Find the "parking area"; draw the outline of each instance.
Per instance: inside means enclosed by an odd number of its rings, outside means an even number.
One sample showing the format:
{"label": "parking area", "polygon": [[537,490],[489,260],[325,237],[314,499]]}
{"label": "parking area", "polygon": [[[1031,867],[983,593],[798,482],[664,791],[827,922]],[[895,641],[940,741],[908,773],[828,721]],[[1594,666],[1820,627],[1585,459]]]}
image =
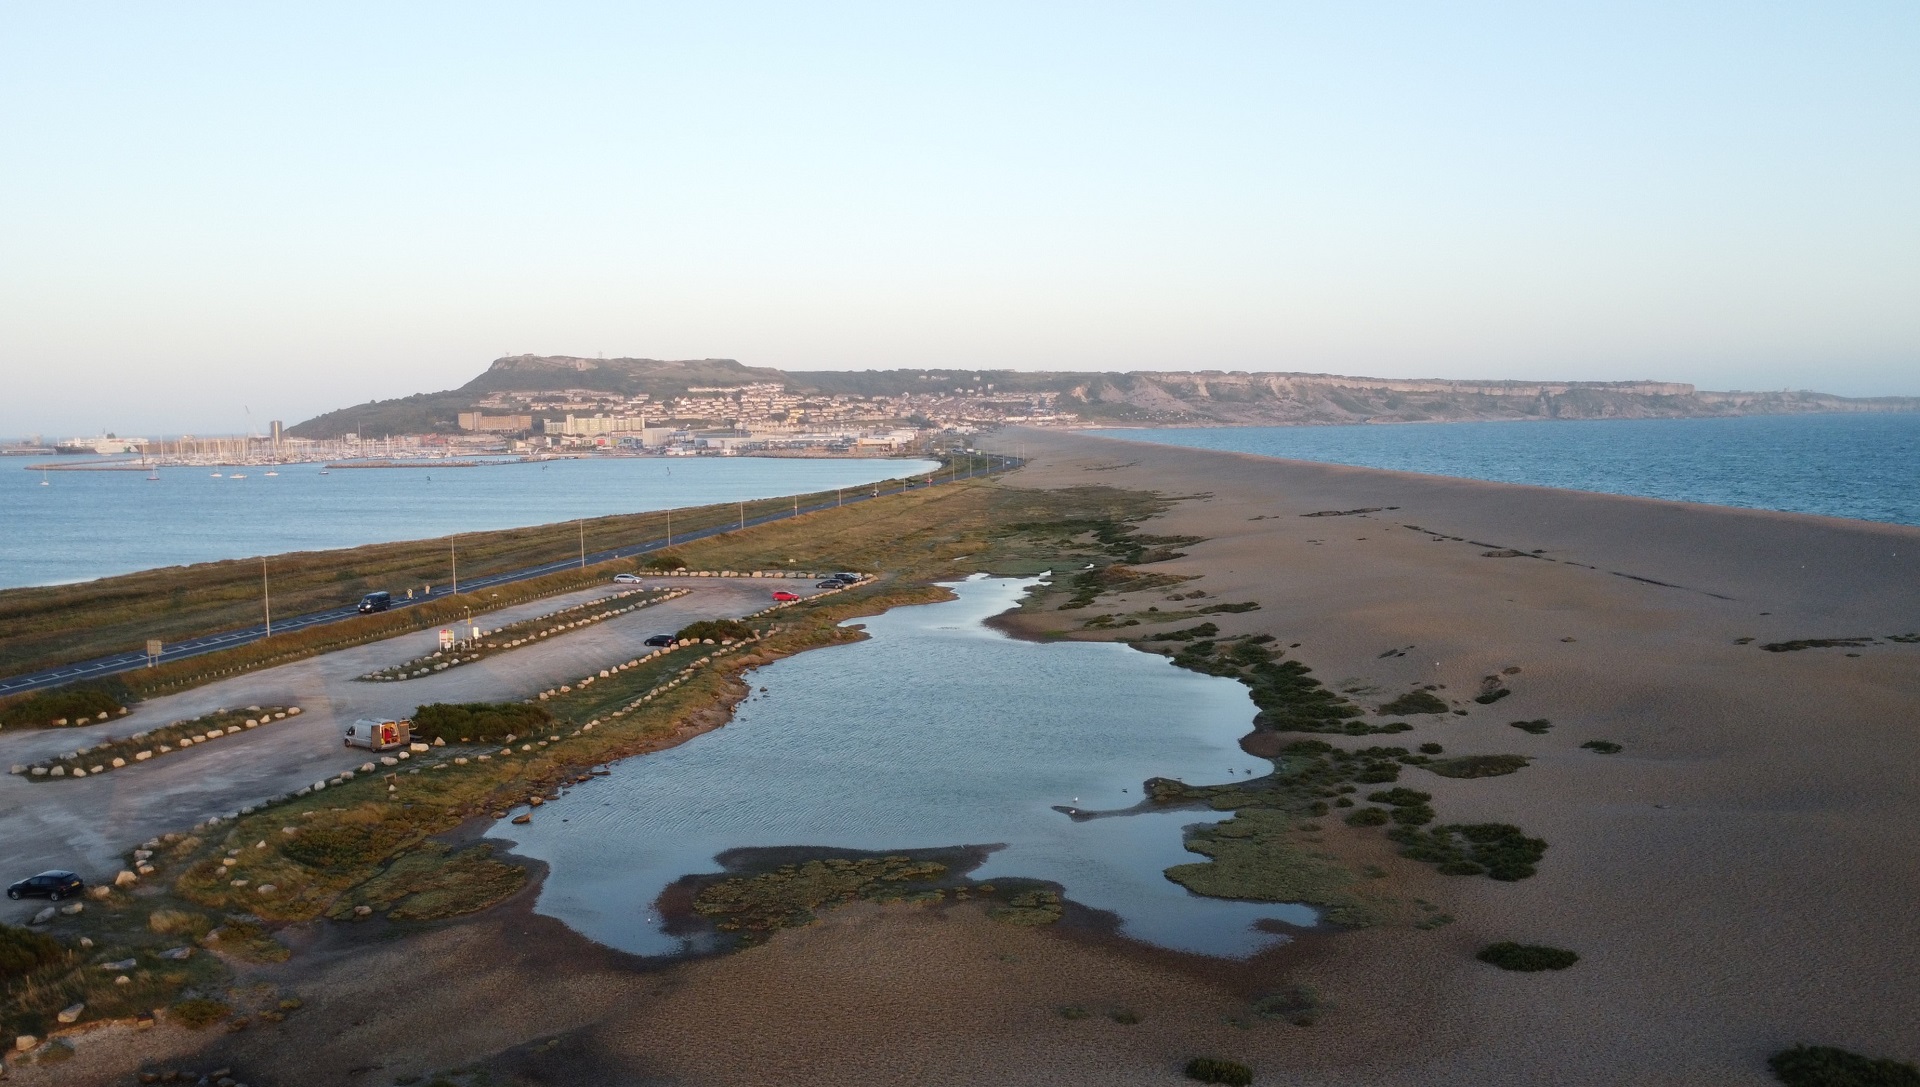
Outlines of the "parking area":
{"label": "parking area", "polygon": [[[32,783],[22,776],[0,776],[0,878],[7,882],[50,868],[71,868],[92,882],[113,877],[126,851],[147,839],[312,783],[364,762],[366,753],[346,750],[339,739],[344,725],[360,717],[406,717],[424,703],[517,700],[647,652],[643,642],[651,634],[673,632],[698,619],[740,617],[768,606],[776,589],[810,596],[819,592],[812,581],[733,578],[649,579],[645,584],[693,590],[686,596],[533,643],[479,662],[403,682],[364,682],[357,676],[433,651],[438,632],[423,631],[233,678],[143,703],[125,718],[83,728],[0,732],[0,764],[22,764],[222,708],[282,704],[299,705],[302,715],[203,747],[84,780]],[[475,616],[483,627],[498,627],[630,587],[610,585]],[[20,921],[40,906],[22,902],[1,907]]]}

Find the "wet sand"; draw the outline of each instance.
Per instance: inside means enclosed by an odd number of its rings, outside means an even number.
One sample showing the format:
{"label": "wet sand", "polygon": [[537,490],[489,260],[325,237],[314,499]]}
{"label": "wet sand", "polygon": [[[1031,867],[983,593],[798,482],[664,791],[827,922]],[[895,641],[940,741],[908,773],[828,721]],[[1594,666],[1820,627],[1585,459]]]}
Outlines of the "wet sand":
{"label": "wet sand", "polygon": [[[531,891],[491,913],[385,940],[375,926],[318,926],[288,935],[311,946],[287,965],[247,972],[309,1002],[281,1026],[207,1040],[208,1052],[155,1067],[233,1066],[256,1085],[384,1083],[403,1075],[476,1064],[504,1083],[848,1084],[1177,1084],[1186,1058],[1213,1054],[1251,1062],[1261,1084],[1767,1084],[1766,1055],[1800,1041],[1920,1060],[1920,912],[1920,644],[1766,653],[1759,644],[1796,638],[1903,634],[1920,627],[1920,530],[1309,464],[1033,431],[992,439],[1034,460],[1009,486],[1120,486],[1188,496],[1144,531],[1207,537],[1154,569],[1197,576],[1209,602],[1259,601],[1259,611],[1208,616],[1227,632],[1270,632],[1328,683],[1369,688],[1355,699],[1373,706],[1416,684],[1437,683],[1470,713],[1422,718],[1390,743],[1443,742],[1448,754],[1519,753],[1535,761],[1513,776],[1459,781],[1410,770],[1401,782],[1431,792],[1442,822],[1510,821],[1551,843],[1537,876],[1517,883],[1448,878],[1393,856],[1376,831],[1331,830],[1341,857],[1374,856],[1400,893],[1430,898],[1459,920],[1431,932],[1396,926],[1314,936],[1240,964],[1142,949],[1089,929],[1030,930],[990,922],[975,908],[849,907],[742,954],[656,967],[598,947],[530,911]],[[1508,939],[1573,948],[1582,961],[1559,973],[1507,974],[1473,960],[1484,943]],[[1311,1028],[1251,1015],[1248,997],[1292,985],[1310,986],[1326,1008]],[[58,1076],[131,1069],[128,1055],[86,1047]],[[1470,701],[1486,675],[1499,674],[1513,694],[1488,707]],[[1060,631],[1115,605],[1040,617]],[[151,1047],[202,1043],[165,1026],[146,1036]],[[1535,717],[1554,724],[1536,737],[1507,724]],[[1591,738],[1624,744],[1615,756],[1580,749]],[[389,998],[408,1009],[394,1020],[367,1011]],[[1334,518],[1302,514],[1398,506]]]}

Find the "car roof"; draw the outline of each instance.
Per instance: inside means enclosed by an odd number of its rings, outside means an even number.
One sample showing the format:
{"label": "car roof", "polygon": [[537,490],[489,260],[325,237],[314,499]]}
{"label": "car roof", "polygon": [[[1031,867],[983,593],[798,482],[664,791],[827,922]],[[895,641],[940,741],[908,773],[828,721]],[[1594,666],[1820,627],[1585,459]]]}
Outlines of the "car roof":
{"label": "car roof", "polygon": [[74,877],[75,873],[63,870],[51,870],[41,873],[37,876],[32,878],[57,878],[61,879]]}

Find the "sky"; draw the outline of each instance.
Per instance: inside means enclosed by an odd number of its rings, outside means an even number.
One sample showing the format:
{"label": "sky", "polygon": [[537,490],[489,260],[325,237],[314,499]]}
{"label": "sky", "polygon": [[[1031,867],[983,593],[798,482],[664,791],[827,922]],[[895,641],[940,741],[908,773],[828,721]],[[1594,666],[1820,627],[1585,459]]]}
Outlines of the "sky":
{"label": "sky", "polygon": [[1811,388],[1853,395],[1920,393],[1920,4],[1887,3],[1289,3],[645,4],[0,3],[0,434],[240,432],[366,400],[455,387],[506,353],[733,359],[782,368],[1240,369],[1431,377],[1689,381],[1706,388]]}

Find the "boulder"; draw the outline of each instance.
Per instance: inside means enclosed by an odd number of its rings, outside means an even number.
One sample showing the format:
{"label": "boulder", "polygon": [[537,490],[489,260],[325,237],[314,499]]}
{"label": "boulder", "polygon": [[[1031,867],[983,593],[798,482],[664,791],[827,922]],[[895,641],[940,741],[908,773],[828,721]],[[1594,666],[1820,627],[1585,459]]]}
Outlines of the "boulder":
{"label": "boulder", "polygon": [[36,1036],[29,1034],[17,1035],[15,1042],[15,1049],[19,1052],[26,1052],[31,1050],[39,1044],[39,1040]]}
{"label": "boulder", "polygon": [[112,888],[107,885],[98,885],[88,888],[87,894],[92,898],[96,900],[103,900],[109,897],[112,892]]}
{"label": "boulder", "polygon": [[133,969],[137,966],[137,959],[129,958],[111,963],[101,964],[99,968],[104,971],[115,972],[122,972]]}
{"label": "boulder", "polygon": [[134,758],[135,762],[142,761],[146,761],[152,757],[154,753],[152,750],[143,750],[135,753]]}
{"label": "boulder", "polygon": [[257,892],[264,895],[273,893],[276,889],[275,885],[267,883],[260,885],[256,888]]}
{"label": "boulder", "polygon": [[63,1024],[70,1024],[78,1021],[85,1009],[85,1003],[76,1003],[63,1009],[57,1013],[57,1021]]}
{"label": "boulder", "polygon": [[185,961],[192,956],[194,949],[190,946],[180,946],[160,953],[160,958],[172,961]]}
{"label": "boulder", "polygon": [[364,918],[370,916],[373,912],[372,907],[365,905],[356,905],[353,909],[353,913],[356,918]]}
{"label": "boulder", "polygon": [[144,863],[136,866],[136,873],[140,876],[148,876],[153,874],[156,870],[155,866],[149,863]]}
{"label": "boulder", "polygon": [[359,772],[366,773],[372,773],[376,768],[374,763],[370,761],[363,764],[359,768]]}
{"label": "boulder", "polygon": [[423,742],[412,742],[409,746],[409,751],[417,753],[424,753],[430,750],[430,745]]}
{"label": "boulder", "polygon": [[[297,706],[289,706],[285,712],[285,716],[297,716],[302,712],[301,708]],[[277,717],[282,715],[276,714]]]}
{"label": "boulder", "polygon": [[116,769],[125,767],[128,763],[124,757],[115,757],[111,762],[111,766]]}
{"label": "boulder", "polygon": [[131,978],[127,975],[123,974],[116,977],[114,983],[118,986],[127,985],[131,985]]}
{"label": "boulder", "polygon": [[52,920],[56,915],[57,911],[55,907],[51,906],[47,906],[36,913],[31,919],[29,923],[33,925],[37,925],[44,924]]}
{"label": "boulder", "polygon": [[85,911],[85,904],[81,902],[74,902],[69,904],[59,907],[59,912],[64,915],[69,916],[76,916]]}

